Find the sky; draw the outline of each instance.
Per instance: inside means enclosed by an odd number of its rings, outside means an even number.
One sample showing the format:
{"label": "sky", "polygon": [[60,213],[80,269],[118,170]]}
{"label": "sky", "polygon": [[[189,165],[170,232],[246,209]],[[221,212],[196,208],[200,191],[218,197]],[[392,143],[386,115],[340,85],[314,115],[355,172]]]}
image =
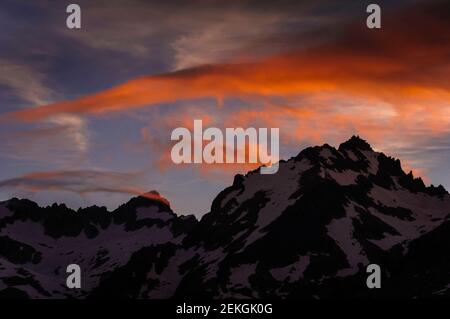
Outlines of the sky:
{"label": "sky", "polygon": [[173,164],[170,158],[172,130],[178,127],[192,128],[194,119],[203,119],[204,126],[225,127],[280,128],[280,158],[288,159],[306,147],[326,143],[337,146],[354,134],[366,139],[376,150],[401,159],[404,169],[422,177],[429,184],[450,186],[450,3],[446,1],[377,1],[381,8],[381,29],[368,29],[366,8],[370,1],[205,1],[116,1],[73,1],[81,6],[81,29],[67,29],[66,24],[68,1],[47,1],[3,0],[0,6],[0,201],[14,197],[29,198],[44,206],[58,201],[74,208],[97,204],[113,209],[137,194],[155,190],[169,200],[175,213],[200,216],[209,211],[212,199],[224,188],[232,183],[234,175],[256,167],[248,164]]}

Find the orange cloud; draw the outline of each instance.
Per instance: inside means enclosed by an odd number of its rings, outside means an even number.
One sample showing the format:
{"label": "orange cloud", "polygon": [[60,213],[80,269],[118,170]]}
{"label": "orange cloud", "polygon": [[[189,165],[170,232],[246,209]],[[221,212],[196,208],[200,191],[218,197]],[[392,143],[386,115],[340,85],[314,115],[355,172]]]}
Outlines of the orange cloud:
{"label": "orange cloud", "polygon": [[439,123],[433,123],[434,118],[443,114],[438,109],[449,104],[450,92],[449,66],[450,42],[450,23],[433,5],[429,7],[414,7],[406,13],[398,12],[394,15],[385,17],[382,30],[368,30],[362,23],[344,26],[343,35],[335,41],[312,48],[279,55],[254,63],[209,65],[166,74],[138,78],[107,90],[71,101],[66,101],[12,113],[11,117],[32,121],[46,118],[63,113],[95,114],[129,109],[185,100],[192,100],[209,97],[221,100],[226,97],[277,96],[289,97],[294,95],[331,93],[351,97],[365,97],[391,103],[397,112],[407,115],[423,107],[430,116],[428,123],[432,126]]}
{"label": "orange cloud", "polygon": [[[424,135],[449,133],[450,127],[450,21],[445,13],[449,11],[449,6],[444,4],[421,5],[384,15],[382,30],[368,30],[361,21],[343,27],[338,38],[333,41],[306,49],[300,49],[270,57],[254,63],[233,63],[202,66],[171,73],[138,78],[101,92],[70,101],[66,101],[8,114],[9,118],[31,121],[46,119],[63,113],[90,114],[101,114],[159,105],[163,103],[211,98],[223,101],[228,97],[239,97],[245,99],[257,98],[263,103],[259,109],[243,107],[237,110],[208,115],[211,123],[217,120],[225,127],[247,126],[258,121],[266,126],[283,128],[280,132],[285,143],[302,140],[321,142],[328,136],[339,133],[347,136],[355,132],[376,143],[388,140],[394,136],[401,141],[401,135],[409,139]],[[180,113],[176,114],[170,113],[167,118],[157,118],[161,127],[179,126],[190,127],[192,120]],[[163,150],[160,162],[161,167],[170,162],[167,143],[153,140],[154,145]],[[272,97],[281,97],[286,103],[272,103]],[[286,40],[296,41],[295,37]]]}

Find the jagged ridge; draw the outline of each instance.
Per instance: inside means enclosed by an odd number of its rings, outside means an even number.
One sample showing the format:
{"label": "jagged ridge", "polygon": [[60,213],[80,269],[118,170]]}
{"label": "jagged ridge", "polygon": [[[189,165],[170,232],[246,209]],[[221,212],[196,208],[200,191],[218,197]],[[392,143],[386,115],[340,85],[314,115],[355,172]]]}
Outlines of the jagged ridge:
{"label": "jagged ridge", "polygon": [[[75,212],[62,205],[40,208],[30,201],[14,199],[0,205],[0,240],[6,241],[9,247],[23,247],[19,249],[0,250],[0,288],[4,294],[36,297],[65,296],[89,297],[160,298],[286,297],[295,298],[449,296],[448,263],[436,249],[446,249],[439,241],[448,237],[450,197],[443,187],[426,186],[421,179],[403,171],[400,161],[374,151],[366,141],[355,135],[336,149],[328,145],[307,148],[291,159],[280,162],[279,173],[272,175],[260,175],[258,170],[236,176],[232,185],[221,192],[212,202],[211,209],[199,222],[192,217],[177,217],[159,194],[134,198],[113,212],[107,212],[105,208],[93,207]],[[74,262],[82,264],[88,284],[82,291],[74,292],[66,289],[60,284],[66,279],[61,264]],[[382,265],[387,289],[372,291],[365,287],[365,268],[370,262]],[[31,230],[38,233],[44,244],[35,238],[24,238],[23,233]],[[55,239],[63,240],[65,247],[54,248]],[[73,245],[79,244],[96,248],[85,250]],[[427,286],[420,291],[411,284]],[[419,262],[425,255],[430,263]],[[43,233],[36,231],[43,226]]]}

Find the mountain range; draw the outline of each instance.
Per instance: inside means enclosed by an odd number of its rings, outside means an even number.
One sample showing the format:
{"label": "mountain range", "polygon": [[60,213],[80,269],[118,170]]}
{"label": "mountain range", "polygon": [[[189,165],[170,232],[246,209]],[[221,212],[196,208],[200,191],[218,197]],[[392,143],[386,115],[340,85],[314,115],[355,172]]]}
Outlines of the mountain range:
{"label": "mountain range", "polygon": [[[232,185],[220,192],[212,202],[210,211],[199,220],[192,216],[177,215],[171,210],[169,202],[155,191],[133,198],[113,211],[97,206],[73,210],[63,204],[41,207],[29,200],[14,198],[0,203],[0,298],[134,298],[155,299],[178,298],[190,299],[249,298],[289,298],[312,299],[358,298],[363,299],[392,298],[450,298],[450,194],[441,186],[426,186],[422,180],[403,170],[400,161],[376,151],[363,139],[354,136],[336,148],[327,144],[304,149],[296,156],[280,162],[279,171],[272,175],[259,174],[259,168],[244,175],[236,175]],[[70,264],[79,264],[82,276],[80,289],[69,289],[66,285],[66,267]],[[382,288],[370,290],[366,284],[368,264],[379,264],[382,274]]]}

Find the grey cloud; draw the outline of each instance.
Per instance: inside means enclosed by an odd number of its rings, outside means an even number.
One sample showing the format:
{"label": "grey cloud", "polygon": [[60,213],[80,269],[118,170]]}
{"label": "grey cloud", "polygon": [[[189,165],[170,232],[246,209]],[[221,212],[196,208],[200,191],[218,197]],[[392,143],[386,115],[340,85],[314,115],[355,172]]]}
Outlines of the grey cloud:
{"label": "grey cloud", "polygon": [[44,191],[64,191],[76,193],[80,195],[96,192],[135,194],[143,193],[139,188],[132,186],[139,177],[139,173],[121,173],[108,171],[88,170],[76,170],[72,171],[56,171],[32,173],[22,175],[18,177],[0,181],[0,188],[7,188],[5,189],[18,188],[27,191],[35,192]]}
{"label": "grey cloud", "polygon": [[14,62],[0,58],[0,85],[8,87],[13,91],[16,96],[25,101],[32,104],[33,106],[37,106],[50,103],[56,93],[45,84],[45,77],[44,73],[39,71],[28,65]]}

